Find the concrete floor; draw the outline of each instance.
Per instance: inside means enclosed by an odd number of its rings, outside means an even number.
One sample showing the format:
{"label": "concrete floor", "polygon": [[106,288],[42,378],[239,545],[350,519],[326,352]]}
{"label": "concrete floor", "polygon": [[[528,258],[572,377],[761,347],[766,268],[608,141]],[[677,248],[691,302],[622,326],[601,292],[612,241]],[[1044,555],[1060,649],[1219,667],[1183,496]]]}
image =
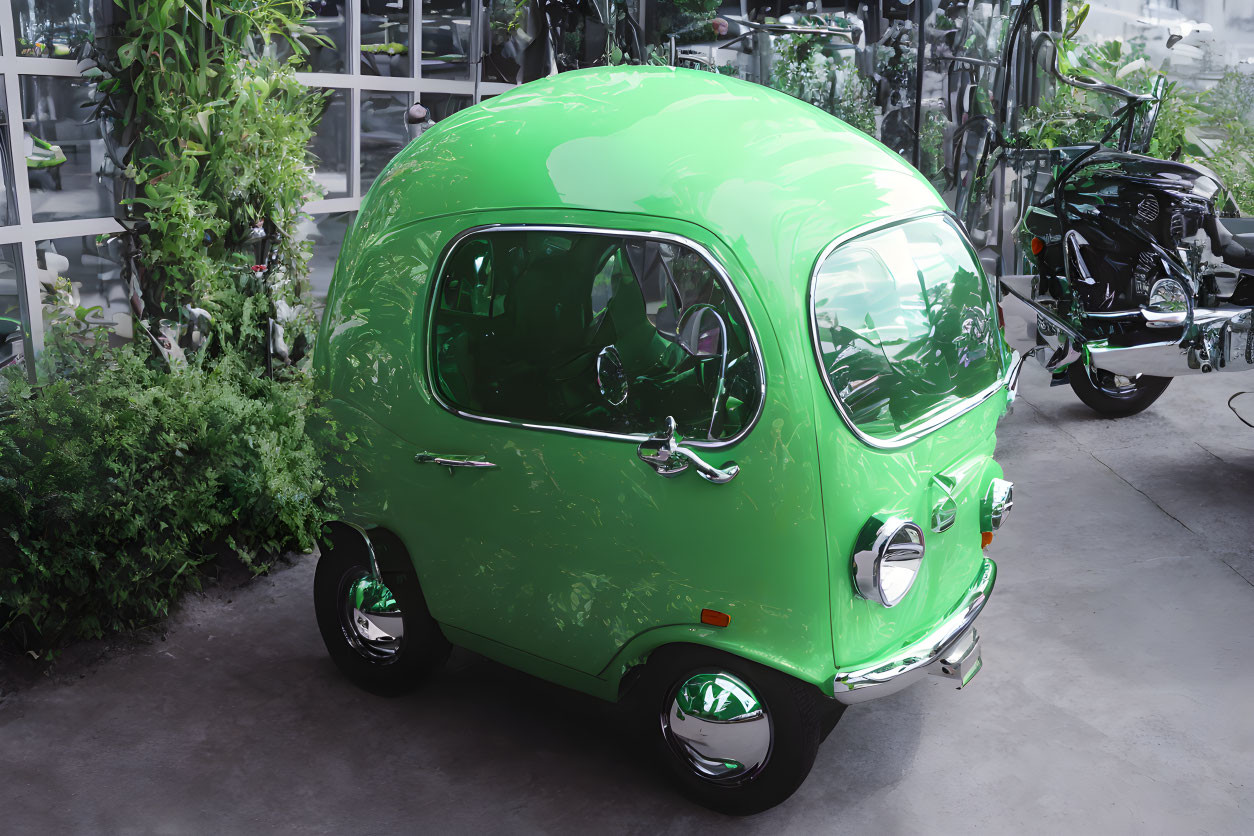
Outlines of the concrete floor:
{"label": "concrete floor", "polygon": [[[93,664],[82,677],[68,672],[0,699],[0,832],[319,833],[687,833],[725,831],[776,833],[1254,833],[1254,559],[1250,545],[1254,478],[1254,431],[1239,424],[1223,402],[1254,377],[1218,376],[1178,380],[1151,411],[1116,423],[1097,419],[1065,388],[1050,389],[1040,369],[1028,368],[1018,408],[1001,428],[999,458],[1017,486],[1015,514],[991,550],[1001,566],[997,590],[981,621],[986,667],[970,688],[959,693],[937,678],[848,712],[822,748],[810,779],[787,804],[749,820],[733,821],[689,805],[649,772],[633,741],[614,731],[615,709],[466,654],[454,654],[450,671],[415,695],[389,701],[360,693],[339,676],[324,653],[311,610],[312,560],[235,591],[220,590],[187,602],[166,637]],[[1011,337],[1020,342],[1025,324],[1012,320]]]}

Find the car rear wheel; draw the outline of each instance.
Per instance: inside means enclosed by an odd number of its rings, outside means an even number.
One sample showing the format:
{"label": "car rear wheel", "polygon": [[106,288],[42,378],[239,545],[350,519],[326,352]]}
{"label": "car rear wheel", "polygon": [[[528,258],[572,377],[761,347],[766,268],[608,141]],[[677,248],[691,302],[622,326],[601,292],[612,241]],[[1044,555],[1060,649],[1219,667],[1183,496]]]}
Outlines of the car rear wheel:
{"label": "car rear wheel", "polygon": [[354,549],[342,545],[325,549],[317,564],[314,587],[315,612],[322,637],[333,662],[356,685],[375,694],[395,696],[411,690],[446,660],[451,647],[429,613],[414,571],[387,573],[388,584],[375,574],[366,548]]}
{"label": "car rear wheel", "polygon": [[690,646],[676,646],[655,651],[643,679],[642,721],[650,723],[656,755],[678,790],[701,805],[730,815],[749,815],[771,808],[791,796],[810,772],[824,729],[820,709],[822,697],[813,686],[766,667],[715,650]]}
{"label": "car rear wheel", "polygon": [[1105,417],[1113,418],[1130,416],[1146,409],[1160,397],[1171,382],[1171,378],[1142,375],[1132,378],[1097,369],[1085,368],[1082,363],[1076,363],[1070,369],[1069,381],[1073,390],[1082,402]]}

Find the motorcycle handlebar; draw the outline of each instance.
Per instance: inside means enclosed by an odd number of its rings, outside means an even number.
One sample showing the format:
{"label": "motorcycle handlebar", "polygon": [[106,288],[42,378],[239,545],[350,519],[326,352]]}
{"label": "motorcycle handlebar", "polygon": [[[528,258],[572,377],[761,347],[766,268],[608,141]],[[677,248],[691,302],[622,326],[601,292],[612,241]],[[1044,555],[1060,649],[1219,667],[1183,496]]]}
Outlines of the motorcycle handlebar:
{"label": "motorcycle handlebar", "polygon": [[1054,52],[1051,70],[1057,79],[1070,86],[1081,89],[1113,95],[1127,100],[1129,104],[1140,104],[1154,101],[1158,98],[1152,94],[1137,94],[1119,86],[1100,81],[1086,76],[1074,76],[1063,72],[1059,63],[1059,50],[1057,42],[1052,33],[1046,33],[1054,48]]}

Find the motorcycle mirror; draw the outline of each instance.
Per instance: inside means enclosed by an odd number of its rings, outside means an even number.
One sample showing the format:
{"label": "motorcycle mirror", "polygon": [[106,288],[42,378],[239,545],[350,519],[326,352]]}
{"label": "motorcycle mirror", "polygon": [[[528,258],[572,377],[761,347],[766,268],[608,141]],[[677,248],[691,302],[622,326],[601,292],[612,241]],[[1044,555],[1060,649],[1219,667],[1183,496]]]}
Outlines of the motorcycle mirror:
{"label": "motorcycle mirror", "polygon": [[1248,426],[1254,429],[1254,392],[1238,392],[1229,398],[1228,405],[1238,419]]}
{"label": "motorcycle mirror", "polygon": [[408,110],[406,116],[406,122],[410,125],[420,125],[430,121],[430,112],[426,107],[419,103],[414,103]]}

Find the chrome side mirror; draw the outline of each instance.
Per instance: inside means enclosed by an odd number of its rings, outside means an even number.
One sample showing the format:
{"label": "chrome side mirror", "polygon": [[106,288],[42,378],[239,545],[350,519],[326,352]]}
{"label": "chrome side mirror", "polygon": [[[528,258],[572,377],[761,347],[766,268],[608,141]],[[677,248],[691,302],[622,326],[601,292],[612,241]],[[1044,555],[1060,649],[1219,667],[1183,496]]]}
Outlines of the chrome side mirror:
{"label": "chrome side mirror", "polygon": [[678,330],[678,343],[692,357],[703,358],[719,357],[725,353],[727,341],[726,329],[724,319],[714,306],[705,304],[691,306],[681,315]]}
{"label": "chrome side mirror", "polygon": [[406,110],[406,123],[408,132],[412,138],[416,138],[435,124],[431,117],[429,109],[420,103],[415,103]]}
{"label": "chrome side mirror", "polygon": [[677,340],[681,348],[691,356],[700,360],[717,358],[719,365],[718,378],[713,396],[709,430],[710,437],[716,437],[718,418],[724,400],[728,358],[728,324],[721,312],[712,304],[704,303],[689,307],[681,314],[677,327]]}
{"label": "chrome side mirror", "polygon": [[662,430],[651,436],[639,445],[637,453],[640,459],[651,466],[659,474],[668,478],[675,477],[692,465],[704,480],[717,484],[725,484],[735,478],[741,469],[733,462],[729,462],[718,468],[709,465],[693,451],[681,446],[682,438],[677,432],[677,424],[673,416],[667,416]]}

